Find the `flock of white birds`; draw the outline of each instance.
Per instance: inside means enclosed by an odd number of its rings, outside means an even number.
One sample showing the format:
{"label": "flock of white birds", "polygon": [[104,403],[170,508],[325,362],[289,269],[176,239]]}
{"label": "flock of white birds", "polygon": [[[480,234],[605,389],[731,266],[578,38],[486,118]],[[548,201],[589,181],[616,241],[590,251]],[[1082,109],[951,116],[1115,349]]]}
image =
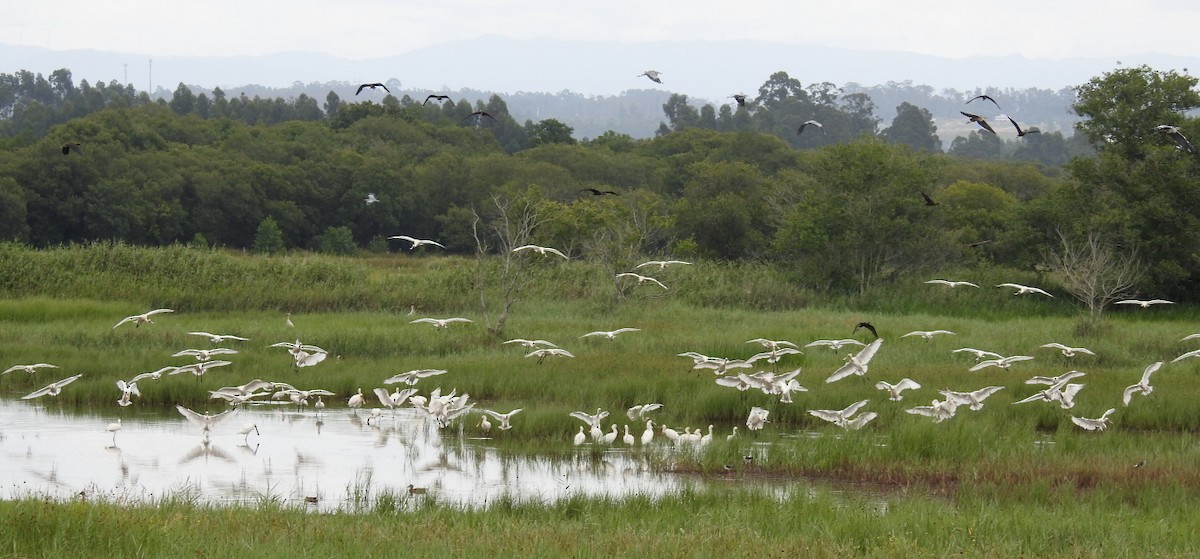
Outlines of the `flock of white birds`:
{"label": "flock of white birds", "polygon": [[[803,353],[798,343],[756,337],[746,343],[760,345],[764,350],[744,359],[709,356],[690,351],[677,354],[692,359],[694,370],[713,372],[717,385],[744,391],[753,389],[778,398],[780,403],[793,403],[792,394],[809,391],[797,381],[801,369],[778,373],[778,364],[784,357]],[[381,380],[383,385],[405,385],[406,389],[377,387],[372,390],[381,407],[369,409],[369,422],[408,403],[444,428],[471,412],[482,415],[476,426],[483,431],[511,429],[514,416],[523,409],[501,412],[477,407],[468,394],[442,393],[440,386],[423,397],[415,386],[422,380],[448,373],[441,369],[416,369]],[[658,434],[675,444],[711,442],[714,427],[679,432],[646,416],[664,407],[660,402],[632,406],[625,412],[630,421],[646,423],[639,437],[633,436],[627,423],[622,436],[615,421],[603,426],[610,413],[599,407],[595,413],[573,412],[568,415],[583,422],[572,441],[579,446],[590,440],[596,444],[649,444]],[[268,401],[287,401],[301,407],[312,404],[319,414],[326,406],[323,398],[337,395],[324,389],[300,389],[287,383],[254,379],[244,384],[210,391],[211,398],[225,400],[231,409],[208,415],[177,405],[178,413],[201,429],[206,441],[213,426],[235,415],[239,405]],[[117,405],[128,406],[141,394],[137,383],[156,380],[163,376],[190,373],[198,377],[212,369],[233,364],[217,357],[238,355],[238,350],[221,346],[229,342],[249,342],[248,337],[191,330],[188,334],[203,338],[219,347],[180,350],[171,357],[193,357],[194,363],[171,365],[115,382],[120,394]],[[925,416],[938,423],[954,418],[961,407],[976,411],[982,409],[985,401],[1005,387],[991,385],[967,391],[940,390],[931,403],[904,409],[907,413]],[[882,348],[885,340],[877,335],[869,344],[852,338],[814,340],[802,346],[806,348],[826,347],[835,352],[849,345],[860,347],[824,380],[828,384],[853,376],[866,377],[873,361]],[[1045,387],[1013,403],[1045,402],[1070,411],[1085,383],[1071,382],[1088,374],[1074,369],[1056,377],[1034,376],[1024,383]],[[862,399],[840,409],[810,409],[807,413],[847,430],[858,430],[877,417],[876,412],[864,411],[871,399]],[[964,346],[950,353],[971,353],[977,361],[968,370],[973,372],[995,367],[1003,370],[1035,358],[1029,355],[1006,355]],[[326,349],[297,340],[269,344],[273,348],[287,349],[296,368],[316,366],[330,354]],[[502,343],[522,345],[540,364],[547,356],[574,357],[572,353],[547,340],[516,338]],[[1151,376],[1165,363],[1159,361],[1146,366],[1139,381],[1124,390],[1121,403],[1127,407],[1135,396],[1152,394]],[[882,379],[873,385],[892,401],[903,401],[905,392],[923,388],[915,379],[903,378],[893,383]],[[83,374],[76,374],[54,382],[21,398],[26,400],[58,394]],[[1071,421],[1085,430],[1104,431],[1115,406],[1096,418],[1070,416]],[[161,308],[123,318],[113,326],[154,324],[154,317],[175,311]],[[769,421],[769,410],[756,406],[749,411],[745,424],[749,431],[762,430]],[[1065,357],[1096,356],[1090,349],[1051,342],[1038,347],[1057,350]],[[435,318],[412,319],[413,324],[428,323],[439,329],[473,322],[463,317]],[[619,336],[641,331],[637,327],[585,333],[578,337],[614,340]],[[954,336],[956,332],[941,329],[911,331],[899,337],[929,340],[939,336]],[[1054,297],[1040,288],[1005,282],[995,287],[1014,289],[1017,295],[1033,294]],[[21,371],[32,374],[40,370],[59,368],[49,363],[10,366],[0,374]],[[512,251],[569,257],[553,248],[525,245]],[[647,261],[635,269],[655,267],[659,270],[690,263],[675,260]],[[934,279],[924,283],[952,288],[980,286],[971,282]],[[368,404],[361,388],[347,399],[347,407],[355,410]],[[616,275],[665,288],[661,281],[631,272]],[[1117,302],[1146,308],[1171,301],[1131,299]],[[394,236],[416,246],[443,246],[436,242],[403,236]],[[258,430],[255,424],[246,424],[236,432],[245,436]],[[1173,362],[1200,355],[1200,349],[1179,355]],[[120,419],[106,427],[115,436],[121,428]],[[771,369],[753,371],[761,361]],[[286,327],[294,327],[290,313],[285,318]],[[1187,336],[1182,341],[1200,338],[1200,333]],[[738,436],[736,426],[726,439]],[[868,322],[859,325],[875,333]]]}

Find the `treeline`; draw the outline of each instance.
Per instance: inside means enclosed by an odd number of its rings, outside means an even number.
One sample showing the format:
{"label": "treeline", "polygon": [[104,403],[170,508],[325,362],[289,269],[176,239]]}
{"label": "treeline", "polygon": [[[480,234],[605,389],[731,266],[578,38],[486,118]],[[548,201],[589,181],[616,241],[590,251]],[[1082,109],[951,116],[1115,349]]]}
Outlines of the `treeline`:
{"label": "treeline", "polygon": [[[169,102],[144,102],[109,107],[52,127],[39,139],[12,137],[0,155],[0,238],[42,247],[96,240],[117,240],[139,245],[190,243],[260,250],[307,249],[334,252],[405,250],[385,237],[402,235],[439,240],[449,253],[472,254],[483,243],[493,252],[498,243],[488,238],[523,216],[534,241],[619,269],[641,255],[767,261],[793,273],[797,281],[821,290],[858,291],[905,276],[996,265],[1032,272],[1059,239],[1099,233],[1121,250],[1136,251],[1150,272],[1142,287],[1158,296],[1188,297],[1198,275],[1200,192],[1196,155],[1154,128],[1162,123],[1176,124],[1184,137],[1200,130],[1184,113],[1200,105],[1193,78],[1141,68],[1116,70],[1080,87],[1081,130],[1099,154],[1076,158],[1060,169],[1025,163],[966,159],[911,147],[895,133],[871,134],[866,99],[827,97],[777,74],[751,106],[728,111],[729,132],[710,128],[706,110],[692,111],[682,98],[665,110],[670,123],[658,138],[639,140],[612,131],[582,143],[573,139],[570,127],[552,118],[518,125],[501,99],[431,103],[405,97],[347,105],[331,94],[319,108],[311,98],[288,109],[314,118],[271,121],[273,102],[242,104],[181,92]],[[795,120],[817,109],[827,131],[795,134]],[[789,140],[757,128],[770,124],[788,133]],[[64,156],[61,146],[78,141],[82,149]],[[927,119],[916,109],[915,129]],[[738,121],[759,124],[739,130]],[[713,112],[719,129],[723,113]]]}

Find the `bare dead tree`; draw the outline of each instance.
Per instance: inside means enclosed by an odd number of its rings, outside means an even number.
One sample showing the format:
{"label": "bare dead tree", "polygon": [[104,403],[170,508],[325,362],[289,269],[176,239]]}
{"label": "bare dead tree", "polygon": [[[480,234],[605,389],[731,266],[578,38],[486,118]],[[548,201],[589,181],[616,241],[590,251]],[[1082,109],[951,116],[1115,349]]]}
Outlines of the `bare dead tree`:
{"label": "bare dead tree", "polygon": [[[540,222],[535,201],[529,199],[515,200],[496,195],[492,197],[495,213],[486,222],[477,211],[473,211],[472,233],[476,244],[476,269],[475,286],[479,294],[481,310],[489,333],[498,336],[502,334],[511,309],[520,299],[520,295],[534,277],[526,269],[527,260],[512,252],[514,248],[528,244],[533,232]],[[498,254],[492,257],[489,239],[493,241]],[[493,322],[492,312],[499,312]]]}
{"label": "bare dead tree", "polygon": [[1100,322],[1105,308],[1116,300],[1127,298],[1134,294],[1134,287],[1143,279],[1144,274],[1135,250],[1123,251],[1105,241],[1098,233],[1092,232],[1082,239],[1072,239],[1058,231],[1059,248],[1046,252],[1045,261],[1050,273],[1068,293],[1084,304],[1088,311],[1088,321],[1094,325]]}

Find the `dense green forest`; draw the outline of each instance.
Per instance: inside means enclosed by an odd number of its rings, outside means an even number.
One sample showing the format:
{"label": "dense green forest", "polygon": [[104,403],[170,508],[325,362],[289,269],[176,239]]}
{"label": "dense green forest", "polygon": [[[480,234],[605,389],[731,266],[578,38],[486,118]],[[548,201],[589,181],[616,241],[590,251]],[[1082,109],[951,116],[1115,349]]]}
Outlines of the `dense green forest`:
{"label": "dense green forest", "polygon": [[[808,288],[854,292],[910,274],[943,274],[985,265],[1036,271],[1056,248],[1090,237],[1147,270],[1137,285],[1143,293],[1187,299],[1200,274],[1198,155],[1179,139],[1197,137],[1200,126],[1187,112],[1200,107],[1195,77],[1141,67],[1116,69],[1076,88],[1077,135],[1087,150],[1054,131],[1004,141],[984,131],[959,139],[944,154],[929,110],[904,103],[890,124],[879,121],[872,98],[824,84],[804,85],[782,72],[772,75],[744,106],[692,106],[685,95],[672,95],[663,106],[664,122],[655,138],[640,140],[613,131],[579,142],[568,125],[555,119],[517,123],[502,98],[430,102],[405,96],[347,104],[331,91],[323,101],[306,95],[289,100],[198,95],[182,84],[170,100],[156,100],[119,83],[74,84],[68,69],[45,77],[24,72],[0,77],[0,238],[39,247],[104,239],[146,245],[192,243],[269,252],[296,248],[341,253],[408,249],[386,236],[402,235],[439,240],[451,254],[505,246],[497,239],[523,224],[532,242],[557,247],[573,256],[614,263],[625,253],[764,262],[785,269]],[[797,135],[798,125],[812,118],[824,125]],[[1179,127],[1176,135],[1155,129],[1164,124]],[[591,195],[588,187],[619,195]]]}

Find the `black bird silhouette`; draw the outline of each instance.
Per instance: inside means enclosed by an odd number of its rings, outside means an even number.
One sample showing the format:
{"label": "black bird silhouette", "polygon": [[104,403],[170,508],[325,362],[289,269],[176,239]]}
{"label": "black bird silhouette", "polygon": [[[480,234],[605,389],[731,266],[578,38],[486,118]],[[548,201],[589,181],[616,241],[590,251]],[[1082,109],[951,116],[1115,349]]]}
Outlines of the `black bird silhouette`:
{"label": "black bird silhouette", "polygon": [[62,145],[61,150],[63,155],[68,155],[72,149],[78,153],[81,153],[81,143],[77,142],[69,142]]}
{"label": "black bird silhouette", "polygon": [[991,238],[985,240],[979,241],[967,244],[966,246],[970,248],[976,248],[992,242]]}
{"label": "black bird silhouette", "polygon": [[933,200],[929,195],[924,192],[920,193],[924,199],[925,206],[935,206],[940,204]]}
{"label": "black bird silhouette", "polygon": [[474,117],[478,117],[481,121],[484,117],[492,119],[494,122],[498,122],[497,119],[485,111],[480,110],[471,113],[466,116],[463,120],[471,119],[469,118]]}
{"label": "black bird silhouette", "polygon": [[984,129],[994,134],[996,133],[992,128],[982,116],[972,114],[960,111],[960,113],[969,118],[971,122],[977,123]]}
{"label": "black bird silhouette", "polygon": [[614,191],[608,190],[602,191],[595,188],[589,188],[580,189],[579,193],[580,192],[586,192],[590,193],[594,196],[598,196],[609,195],[619,196],[620,194]]}
{"label": "black bird silhouette", "polygon": [[1015,120],[1010,117],[1006,116],[1012,124],[1017,131],[1018,137],[1022,137],[1028,134],[1040,133],[1039,129],[1035,127],[1031,127],[1027,129],[1022,130]]}
{"label": "black bird silhouette", "polygon": [[382,83],[369,83],[371,84],[364,83],[359,86],[357,90],[355,95],[358,95],[364,89],[368,88],[373,90],[377,88],[382,88],[390,94],[390,90]]}
{"label": "black bird silhouette", "polygon": [[871,332],[877,339],[879,337],[875,327],[871,323],[867,322],[859,322],[851,333],[856,333],[860,328],[864,328]]}
{"label": "black bird silhouette", "polygon": [[969,103],[974,100],[979,99],[990,101],[999,109],[1001,108],[996,101],[991,97],[985,94],[980,95],[976,96],[969,100],[965,103]]}
{"label": "black bird silhouette", "polygon": [[442,95],[432,94],[428,95],[423,104],[424,105],[428,103],[432,99],[436,100],[440,102],[451,99],[449,95]]}
{"label": "black bird silhouette", "polygon": [[739,107],[744,107],[746,103],[746,94],[735,94],[731,96],[735,101]]}

